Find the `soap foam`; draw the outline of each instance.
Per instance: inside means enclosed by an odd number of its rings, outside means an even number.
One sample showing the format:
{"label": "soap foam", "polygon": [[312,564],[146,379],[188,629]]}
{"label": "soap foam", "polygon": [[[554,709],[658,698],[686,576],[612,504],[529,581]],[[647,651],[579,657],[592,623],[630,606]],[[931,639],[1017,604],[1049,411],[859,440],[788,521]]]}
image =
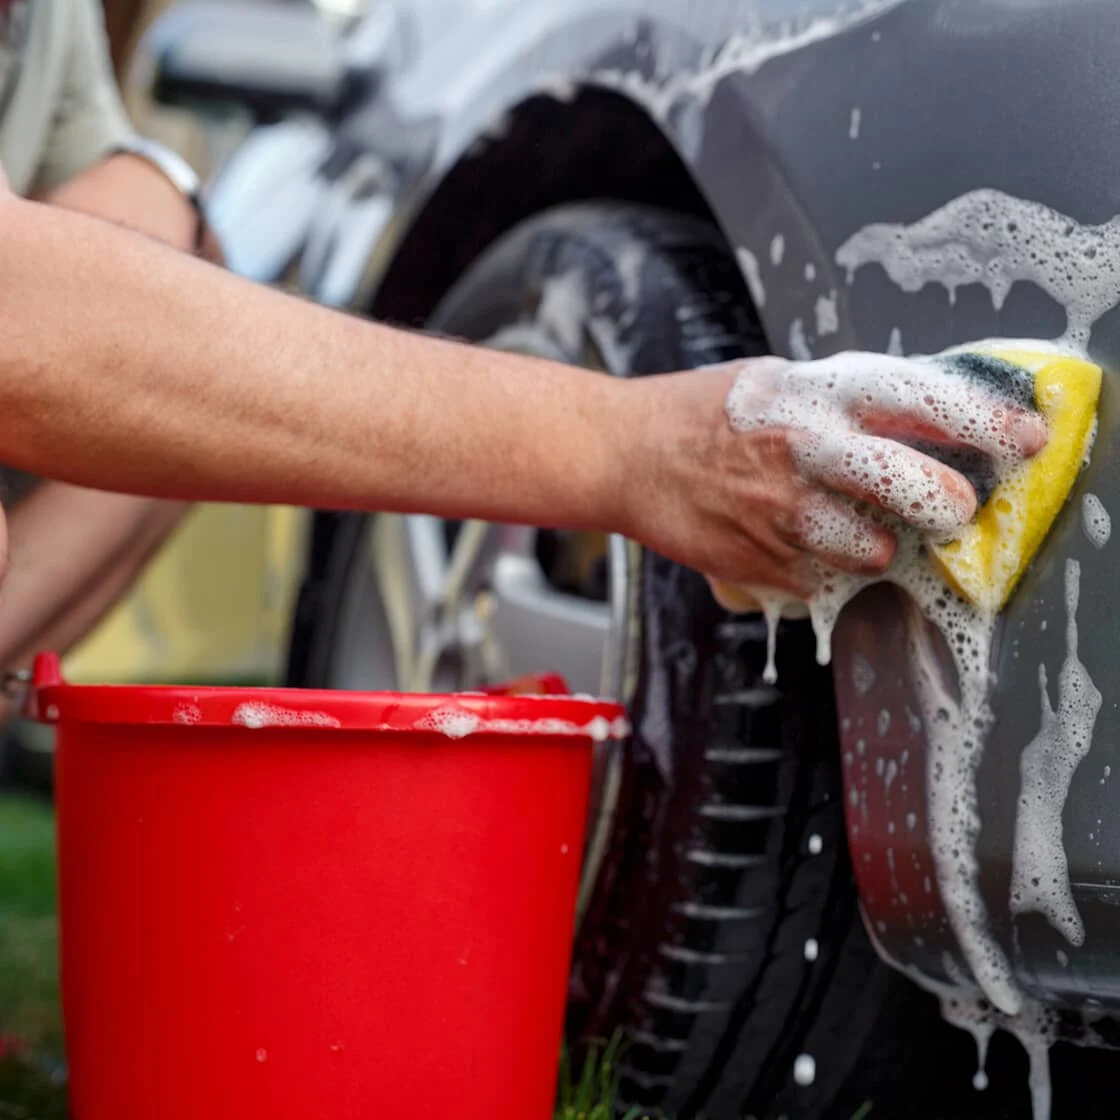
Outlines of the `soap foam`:
{"label": "soap foam", "polygon": [[1068,558],[1065,571],[1067,624],[1066,657],[1059,674],[1057,708],[1051,705],[1045,664],[1040,664],[1041,726],[1021,757],[1022,780],[1013,851],[1011,889],[1011,911],[1013,915],[1034,911],[1042,914],[1073,946],[1084,943],[1085,930],[1072,893],[1062,831],[1062,814],[1074,772],[1089,751],[1102,697],[1078,655],[1077,611],[1080,594],[1080,564]]}
{"label": "soap foam", "polygon": [[[1048,1120],[1050,1105],[1048,1050],[1055,1036],[1056,1014],[1020,992],[1006,953],[993,934],[979,884],[976,773],[991,725],[991,659],[998,604],[976,604],[957,595],[928,556],[929,533],[876,513],[894,529],[899,546],[890,572],[880,577],[855,576],[818,566],[819,584],[808,604],[818,643],[818,660],[828,660],[832,630],[843,608],[867,586],[889,580],[909,593],[911,609],[905,622],[922,717],[908,713],[912,729],[924,726],[927,740],[927,810],[930,850],[942,903],[969,973],[950,962],[947,984],[882,957],[940,998],[946,1020],[974,1034],[980,1059],[975,1085],[986,1085],[984,1061],[991,1033],[1000,1026],[1018,1037],[1030,1057],[1030,1085],[1036,1120]],[[727,413],[736,431],[770,424],[811,431],[806,467],[820,470],[822,444],[843,442],[853,406],[863,399],[915,410],[925,403],[944,431],[985,444],[1006,484],[1016,469],[1012,452],[993,423],[976,439],[975,383],[961,377],[936,400],[916,400],[917,377],[912,363],[860,355],[841,355],[787,371],[775,407],[757,380],[744,372],[729,397]],[[1017,833],[1019,899],[1012,912],[1038,908],[1061,930],[1076,937],[1081,925],[1070,893],[1061,832],[1061,813],[1073,771],[1089,747],[1100,697],[1077,654],[1076,614],[1080,569],[1073,561],[1067,569],[1067,656],[1060,675],[1058,705],[1051,710],[1044,688],[1043,728],[1024,756],[1024,771],[1046,776],[1024,782],[1024,797],[1044,813],[1020,810]],[[961,516],[923,479],[902,473],[904,493],[929,525]],[[1025,513],[1026,488],[1009,485],[1001,520],[1004,530],[1020,525]],[[946,680],[930,628],[941,635],[950,654],[956,680]],[[862,695],[875,685],[872,667],[852,664],[853,682]],[[772,642],[783,599],[771,595],[766,613]],[[871,477],[858,454],[842,462],[864,483]],[[1053,352],[1051,345],[1019,340],[1014,349]],[[1085,525],[1102,526],[1101,511],[1088,502]],[[859,432],[848,435],[850,448],[859,447]]]}
{"label": "soap foam", "polygon": [[[867,435],[852,428],[851,413],[870,404],[918,414],[955,438],[979,444],[1007,463],[1010,449],[1000,426],[1001,410],[978,410],[976,381],[944,371],[932,360],[918,361],[846,353],[817,363],[789,366],[777,373],[778,391],[767,390],[749,370],[740,376],[726,406],[732,427],[742,432],[765,426],[793,428],[809,435],[795,443],[795,455],[805,472],[859,485],[921,525],[894,524],[899,547],[888,577],[850,575],[816,563],[819,580],[809,605],[821,663],[831,660],[831,633],[843,609],[860,591],[886,578],[908,591],[918,610],[946,638],[960,683],[959,700],[945,682],[922,627],[911,625],[911,643],[928,744],[930,845],[945,910],[974,977],[993,1004],[1012,1015],[1021,1004],[1007,956],[990,932],[987,909],[979,892],[975,846],[980,826],[976,800],[976,773],[989,725],[990,653],[995,617],[956,595],[927,557],[924,534],[958,528],[972,513],[954,496],[935,485],[912,454],[885,440],[869,447]],[[772,644],[780,600],[770,596],[766,613]],[[832,544],[839,555],[847,542],[839,533]]]}
{"label": "soap foam", "polygon": [[812,353],[807,340],[803,322],[801,318],[795,318],[790,325],[789,338],[789,353],[792,358],[800,362],[808,362],[812,360]]}
{"label": "soap foam", "polygon": [[948,980],[940,980],[894,959],[885,949],[861,907],[868,936],[881,959],[921,988],[938,998],[944,1020],[971,1035],[976,1043],[978,1062],[972,1085],[979,1091],[988,1087],[986,1063],[990,1039],[997,1029],[1004,1029],[1019,1041],[1027,1055],[1029,1064],[1029,1082],[1034,1120],[1051,1120],[1052,1089],[1048,1051],[1057,1038],[1058,1013],[1033,1000],[1025,998],[1018,1014],[1009,1016],[1000,1013],[971,985],[950,956],[943,956],[942,966]]}
{"label": "soap foam", "polygon": [[1111,517],[1096,494],[1086,493],[1082,500],[1082,510],[1083,528],[1086,536],[1096,549],[1103,549],[1110,539],[1111,533]]}
{"label": "soap foam", "polygon": [[960,196],[910,225],[878,223],[863,227],[839,248],[836,262],[847,270],[850,282],[858,268],[873,263],[881,265],[895,284],[905,292],[917,292],[929,282],[944,285],[953,303],[959,287],[975,283],[988,288],[995,310],[1001,310],[1013,283],[1031,282],[1055,300],[1067,313],[1067,328],[1062,341],[1084,348],[1094,324],[1120,300],[1120,215],[1099,226],[1086,226],[1038,202],[1020,199],[994,189],[980,189]]}
{"label": "soap foam", "polygon": [[252,729],[258,729],[278,727],[305,727],[338,728],[342,725],[337,718],[323,712],[293,709],[257,702],[239,704],[231,717],[231,724]]}
{"label": "soap foam", "polygon": [[761,277],[760,267],[758,259],[751,251],[744,247],[738,247],[735,252],[742,272],[747,283],[750,295],[756,309],[764,308],[766,301],[766,294],[764,284]]}
{"label": "soap foam", "polygon": [[834,288],[827,296],[819,296],[815,304],[815,313],[817,333],[817,337],[821,338],[839,332],[839,317],[837,305],[837,294]]}

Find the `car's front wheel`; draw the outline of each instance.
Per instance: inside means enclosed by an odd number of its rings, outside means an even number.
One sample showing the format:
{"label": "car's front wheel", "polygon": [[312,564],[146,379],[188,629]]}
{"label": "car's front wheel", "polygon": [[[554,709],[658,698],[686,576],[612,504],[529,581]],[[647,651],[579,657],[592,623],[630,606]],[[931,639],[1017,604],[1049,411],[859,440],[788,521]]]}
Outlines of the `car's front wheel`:
{"label": "car's front wheel", "polygon": [[[533,671],[560,670],[576,690],[612,692],[629,703],[636,734],[624,753],[599,759],[571,988],[569,1033],[574,1039],[628,1030],[622,1101],[707,1120],[825,1115],[870,1028],[883,975],[861,929],[846,851],[831,678],[815,664],[813,638],[804,624],[785,624],[779,650],[780,687],[764,684],[765,634],[760,619],[729,616],[714,603],[702,577],[624,542],[602,537],[411,517],[344,518],[330,539],[323,569],[332,573],[296,633],[297,684],[349,688],[464,688]],[[700,366],[767,351],[741,275],[719,231],[700,220],[632,206],[588,203],[554,210],[528,221],[501,239],[456,284],[431,319],[434,330],[630,377]]]}

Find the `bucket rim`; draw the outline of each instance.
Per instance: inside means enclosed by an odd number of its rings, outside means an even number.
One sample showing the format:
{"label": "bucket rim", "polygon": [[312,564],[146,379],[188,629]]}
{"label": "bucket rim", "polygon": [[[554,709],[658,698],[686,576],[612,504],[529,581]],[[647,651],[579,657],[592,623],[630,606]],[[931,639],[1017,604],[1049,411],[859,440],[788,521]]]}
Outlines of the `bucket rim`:
{"label": "bucket rim", "polygon": [[480,736],[502,736],[588,739],[594,741],[623,740],[631,733],[624,706],[613,701],[586,696],[523,693],[503,694],[480,692],[439,693],[352,692],[271,687],[250,687],[96,684],[72,684],[62,681],[57,658],[48,654],[37,661],[30,707],[32,717],[48,725],[107,724],[126,726],[170,726],[298,732],[349,731],[422,734],[454,740]]}

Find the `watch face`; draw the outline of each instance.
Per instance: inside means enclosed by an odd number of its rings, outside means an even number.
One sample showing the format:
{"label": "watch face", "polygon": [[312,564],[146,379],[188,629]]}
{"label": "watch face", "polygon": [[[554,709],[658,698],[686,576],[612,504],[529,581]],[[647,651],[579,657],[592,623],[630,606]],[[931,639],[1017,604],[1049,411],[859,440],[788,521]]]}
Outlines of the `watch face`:
{"label": "watch face", "polygon": [[32,0],[0,0],[0,112],[4,108],[17,80],[31,19]]}

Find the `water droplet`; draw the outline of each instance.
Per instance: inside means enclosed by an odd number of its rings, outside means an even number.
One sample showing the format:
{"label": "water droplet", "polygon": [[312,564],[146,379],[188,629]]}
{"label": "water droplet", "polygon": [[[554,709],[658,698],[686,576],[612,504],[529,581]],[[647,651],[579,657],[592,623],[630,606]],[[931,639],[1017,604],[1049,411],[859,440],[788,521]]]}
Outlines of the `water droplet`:
{"label": "water droplet", "polygon": [[812,1085],[815,1079],[816,1068],[814,1058],[806,1053],[798,1056],[794,1064],[794,1079],[798,1085],[805,1087]]}

